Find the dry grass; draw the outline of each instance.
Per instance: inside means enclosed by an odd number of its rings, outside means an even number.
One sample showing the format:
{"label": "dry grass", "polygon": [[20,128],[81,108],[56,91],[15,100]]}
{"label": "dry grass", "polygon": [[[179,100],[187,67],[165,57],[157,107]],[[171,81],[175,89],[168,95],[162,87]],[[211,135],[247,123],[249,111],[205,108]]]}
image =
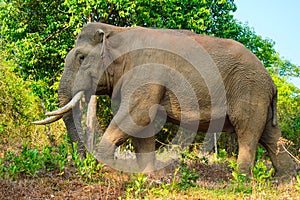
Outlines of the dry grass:
{"label": "dry grass", "polygon": [[[175,172],[179,166],[173,166],[168,172],[152,174],[147,176],[145,184],[138,186],[134,184],[139,175],[128,174],[106,168],[102,170],[93,182],[85,183],[80,176],[76,175],[74,169],[66,169],[64,175],[59,175],[55,172],[49,172],[39,177],[34,178],[30,177],[20,177],[16,180],[0,180],[0,199],[95,199],[190,199],[188,200],[197,199],[300,199],[300,189],[297,189],[295,179],[289,183],[274,180],[267,185],[259,185],[254,182],[249,182],[241,184],[232,184],[231,170],[226,163],[221,163],[205,164],[195,161],[187,164],[186,167],[195,169],[200,176],[195,186],[185,190],[175,187],[174,182],[180,181],[182,175]],[[142,189],[139,193],[136,189]]]}

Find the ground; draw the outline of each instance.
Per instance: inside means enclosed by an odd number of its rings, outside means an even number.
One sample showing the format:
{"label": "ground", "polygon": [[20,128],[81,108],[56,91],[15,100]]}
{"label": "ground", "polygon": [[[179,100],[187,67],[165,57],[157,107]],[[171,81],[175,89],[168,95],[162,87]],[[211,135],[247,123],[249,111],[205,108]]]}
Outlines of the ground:
{"label": "ground", "polygon": [[[171,199],[272,199],[300,199],[300,189],[296,187],[296,180],[289,183],[281,183],[274,179],[266,184],[259,185],[257,182],[239,183],[233,181],[232,171],[227,162],[213,163],[209,164],[198,161],[193,161],[182,165],[178,164],[169,169],[169,172],[159,173],[149,175],[133,174],[129,174],[103,167],[95,177],[87,181],[77,174],[76,175],[75,169],[65,168],[63,175],[53,171],[40,174],[35,177],[21,176],[15,180],[9,179],[4,179],[0,180],[0,199],[80,199]],[[194,172],[199,176],[194,183],[191,181],[196,175],[192,173],[189,175],[184,174],[185,169],[190,172]]]}

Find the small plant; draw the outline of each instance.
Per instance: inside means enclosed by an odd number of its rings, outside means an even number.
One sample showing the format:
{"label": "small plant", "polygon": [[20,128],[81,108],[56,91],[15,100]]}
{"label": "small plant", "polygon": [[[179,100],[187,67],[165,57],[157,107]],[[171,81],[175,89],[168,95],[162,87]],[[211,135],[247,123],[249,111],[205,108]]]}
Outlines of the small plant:
{"label": "small plant", "polygon": [[264,152],[265,154],[265,150],[263,148],[259,147],[257,149],[256,160],[261,160],[263,157]]}
{"label": "small plant", "polygon": [[252,170],[253,176],[254,181],[255,181],[260,184],[260,185],[265,183],[268,180],[266,179],[270,179],[274,173],[274,168],[270,168],[272,169],[268,171],[266,166],[263,161],[257,161],[255,165]]}
{"label": "small plant", "polygon": [[217,157],[222,160],[226,158],[227,157],[227,153],[225,149],[220,149],[219,148]]}
{"label": "small plant", "polygon": [[82,161],[81,159],[81,163],[78,167],[77,165],[77,173],[87,181],[93,181],[93,176],[100,173],[98,172],[102,169],[103,165],[104,164],[99,164],[97,160],[89,153],[87,153],[85,158]]}
{"label": "small plant", "polygon": [[[38,173],[48,171],[54,171],[60,168],[60,173],[64,169],[66,155],[62,155],[58,153],[54,147],[48,146],[43,147],[40,151],[36,148],[32,148],[32,149],[28,147],[28,143],[24,143],[22,150],[18,155],[10,151],[5,151],[1,166],[1,176],[7,176],[13,179],[17,178],[19,175],[23,174],[29,176],[37,176]],[[60,162],[64,162],[63,164]]]}
{"label": "small plant", "polygon": [[300,189],[300,172],[299,172],[296,178],[297,180],[296,187],[299,191]]}
{"label": "small plant", "polygon": [[213,159],[212,161],[218,163],[222,162],[226,159],[227,155],[227,153],[225,149],[218,149],[218,153],[217,154],[215,153],[214,152]]}
{"label": "small plant", "polygon": [[263,155],[265,152],[264,148],[258,147],[257,151],[256,160],[257,160],[255,165],[252,169],[253,181],[257,182],[260,186],[266,183],[267,180],[271,178],[275,171],[274,172],[274,168],[272,168],[268,171],[267,167],[262,159],[263,159]]}
{"label": "small plant", "polygon": [[40,161],[40,157],[37,149],[32,149],[28,148],[28,143],[24,143],[22,150],[20,154],[21,155],[16,155],[12,152],[5,152],[5,160],[7,163],[6,167],[4,168],[5,170],[11,178],[15,179],[16,178],[18,174],[24,174],[32,176],[35,176],[37,171],[41,169],[42,165]]}
{"label": "small plant", "polygon": [[232,173],[233,179],[231,179],[231,182],[235,184],[242,184],[246,182],[246,175],[240,172],[239,167],[239,166],[235,160],[231,160],[229,165],[232,169]]}
{"label": "small plant", "polygon": [[75,143],[73,143],[73,150],[71,153],[72,159],[76,168],[76,173],[82,177],[86,182],[88,181],[92,181],[94,180],[93,175],[99,174],[99,172],[103,166],[103,164],[98,163],[98,161],[89,153],[87,153],[85,158],[81,158],[80,154],[77,151],[77,144]]}
{"label": "small plant", "polygon": [[72,149],[73,149],[71,152],[72,159],[74,163],[75,167],[77,167],[81,166],[82,161],[80,157],[80,155],[77,150],[77,143],[73,143],[72,145]]}
{"label": "small plant", "polygon": [[233,192],[236,193],[241,193],[250,194],[252,193],[252,189],[251,185],[247,184],[248,179],[247,178],[246,174],[241,173],[239,169],[239,165],[235,160],[231,160],[229,164],[229,165],[232,169],[232,176],[233,178],[229,180],[233,183]]}
{"label": "small plant", "polygon": [[[77,153],[77,148],[76,144],[73,144],[73,151],[67,143],[68,142],[64,141],[58,147],[46,146],[39,150],[35,148],[32,149],[28,147],[28,143],[24,143],[22,150],[19,155],[9,151],[4,152],[4,158],[0,160],[0,177],[8,177],[14,179],[18,178],[19,175],[36,176],[40,175],[46,172],[53,171],[59,171],[58,175],[63,175],[65,172],[65,167],[73,165],[76,169],[76,173],[82,177],[86,181],[90,181],[94,180],[94,177],[99,177],[99,172],[103,165],[98,163],[96,159],[90,154],[86,154],[86,158],[81,158],[79,153]],[[72,159],[69,159],[71,155]]]}
{"label": "small plant", "polygon": [[157,197],[160,197],[160,199],[167,199],[168,195],[173,192],[173,186],[171,184],[167,183],[161,183],[158,187],[154,187],[150,189],[149,193],[151,194],[149,195],[153,195]]}
{"label": "small plant", "polygon": [[134,179],[126,183],[129,185],[126,188],[126,198],[129,199],[143,197],[145,197],[147,192],[147,188],[146,186],[147,180],[147,176],[143,174],[139,173],[140,174],[135,175]]}
{"label": "small plant", "polygon": [[179,182],[175,183],[177,184],[175,185],[181,189],[187,189],[191,187],[195,187],[199,176],[195,169],[191,170],[186,166],[181,165],[181,166],[178,172],[179,172],[180,176],[181,174]]}

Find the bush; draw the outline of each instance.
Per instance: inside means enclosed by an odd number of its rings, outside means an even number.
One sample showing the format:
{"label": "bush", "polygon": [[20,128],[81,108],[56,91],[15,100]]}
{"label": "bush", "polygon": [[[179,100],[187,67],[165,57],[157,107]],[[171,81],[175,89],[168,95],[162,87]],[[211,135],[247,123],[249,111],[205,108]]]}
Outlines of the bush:
{"label": "bush", "polygon": [[277,111],[278,117],[278,122],[284,138],[290,141],[291,146],[293,146],[289,150],[295,155],[299,154],[300,146],[300,136],[299,138],[300,130],[300,90],[292,84],[288,82],[286,78],[273,75],[272,77],[278,89],[278,107]]}
{"label": "bush", "polygon": [[[4,149],[0,149],[2,151],[10,147],[14,146],[14,148],[19,147],[25,142],[33,143],[36,145],[44,145],[47,140],[44,133],[44,126],[34,126],[31,122],[44,117],[43,114],[42,109],[40,105],[39,98],[35,96],[30,88],[31,84],[29,81],[25,81],[12,71],[12,63],[2,61],[0,57],[0,59],[0,129],[0,143],[3,144]],[[61,128],[59,128],[63,131],[57,131],[60,132],[66,132]]]}

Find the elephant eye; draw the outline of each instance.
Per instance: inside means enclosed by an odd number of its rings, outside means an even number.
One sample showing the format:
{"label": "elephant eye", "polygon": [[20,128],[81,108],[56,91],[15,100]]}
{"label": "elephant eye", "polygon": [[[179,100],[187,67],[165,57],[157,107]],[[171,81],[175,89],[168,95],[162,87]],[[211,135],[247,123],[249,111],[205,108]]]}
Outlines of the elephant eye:
{"label": "elephant eye", "polygon": [[80,55],[79,58],[79,64],[81,65],[83,62],[85,57],[83,56],[85,55]]}

